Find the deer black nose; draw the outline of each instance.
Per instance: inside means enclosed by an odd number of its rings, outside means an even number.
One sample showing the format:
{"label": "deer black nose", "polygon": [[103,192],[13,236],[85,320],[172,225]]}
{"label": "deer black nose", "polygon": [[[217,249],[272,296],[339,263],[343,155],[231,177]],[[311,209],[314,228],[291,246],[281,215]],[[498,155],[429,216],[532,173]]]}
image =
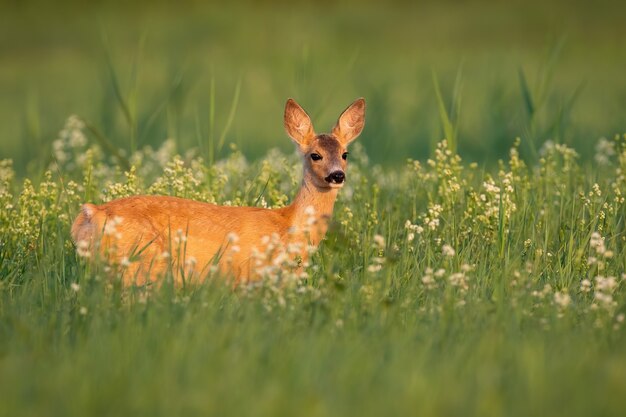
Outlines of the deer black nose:
{"label": "deer black nose", "polygon": [[335,171],[330,174],[327,180],[329,182],[333,182],[338,184],[342,183],[345,179],[345,175],[343,171]]}

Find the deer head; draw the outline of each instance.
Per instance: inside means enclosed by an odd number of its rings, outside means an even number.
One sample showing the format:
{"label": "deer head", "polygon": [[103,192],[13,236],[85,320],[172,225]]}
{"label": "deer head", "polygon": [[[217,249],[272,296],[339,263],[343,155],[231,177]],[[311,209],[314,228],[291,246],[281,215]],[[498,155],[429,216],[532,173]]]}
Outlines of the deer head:
{"label": "deer head", "polygon": [[323,189],[338,188],[342,187],[346,178],[347,153],[347,146],[358,137],[364,127],[365,117],[365,101],[362,97],[352,103],[340,116],[330,134],[315,134],[310,118],[303,108],[292,99],[288,100],[285,108],[284,123],[287,133],[296,144],[299,152],[303,157],[305,179],[318,188]]}

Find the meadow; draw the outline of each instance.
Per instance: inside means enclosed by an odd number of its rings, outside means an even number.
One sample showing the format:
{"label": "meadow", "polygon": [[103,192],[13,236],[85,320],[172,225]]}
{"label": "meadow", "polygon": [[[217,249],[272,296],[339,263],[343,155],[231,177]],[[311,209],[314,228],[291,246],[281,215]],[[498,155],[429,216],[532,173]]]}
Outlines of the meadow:
{"label": "meadow", "polygon": [[[0,416],[170,415],[214,415],[321,416],[336,415],[555,416],[622,415],[626,407],[626,122],[625,33],[619,25],[621,5],[613,4],[451,2],[417,4],[361,2],[230,4],[192,2],[125,5],[114,1],[88,6],[68,0],[54,7],[45,2],[2,3],[0,55]],[[172,195],[220,204],[280,207],[291,201],[301,180],[301,164],[282,128],[283,101],[291,95],[307,108],[320,131],[354,98],[364,95],[368,104],[365,132],[350,149],[346,186],[340,192],[329,233],[301,278],[277,267],[258,285],[233,289],[226,277],[212,276],[203,285],[175,286],[166,278],[161,287],[121,287],[118,265],[92,264],[71,242],[68,229],[82,202],[98,203],[135,194]]]}

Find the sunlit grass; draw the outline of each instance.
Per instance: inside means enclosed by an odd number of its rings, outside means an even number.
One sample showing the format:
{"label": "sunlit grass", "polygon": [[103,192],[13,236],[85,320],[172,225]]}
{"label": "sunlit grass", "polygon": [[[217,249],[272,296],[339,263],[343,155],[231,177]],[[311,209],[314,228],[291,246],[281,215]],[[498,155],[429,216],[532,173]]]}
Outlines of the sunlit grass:
{"label": "sunlit grass", "polygon": [[[88,6],[70,0],[5,7],[0,16],[0,208],[0,416],[174,415],[361,416],[407,415],[434,416],[621,416],[626,408],[624,385],[626,370],[626,143],[623,104],[626,85],[622,3],[437,2],[433,4],[390,2],[220,4],[194,1],[127,7],[116,1]],[[173,286],[167,276],[158,287],[122,287],[123,265],[109,264],[70,242],[69,228],[82,202],[100,203],[136,194],[172,195],[216,204],[282,207],[291,201],[300,182],[301,164],[281,126],[285,98],[293,96],[309,110],[316,125],[330,127],[343,104],[361,95],[368,103],[365,132],[351,148],[346,186],[340,191],[329,233],[301,277],[284,281],[281,270],[272,270],[261,284],[233,289],[226,277],[213,276],[201,285]]]}
{"label": "sunlit grass", "polygon": [[132,194],[157,193],[225,204],[282,206],[292,197],[298,183],[299,163],[296,157],[272,150],[265,159],[250,164],[237,150],[213,165],[206,165],[194,151],[179,157],[169,144],[157,150],[145,149],[128,156],[133,168],[125,173],[99,147],[83,139],[88,127],[79,118],[71,117],[54,145],[55,161],[40,181],[16,180],[9,162],[1,163],[0,202],[3,206],[0,231],[0,384],[3,415],[82,415],[95,413],[157,415],[187,414],[334,415],[339,414],[588,415],[600,410],[607,415],[619,415],[623,407],[624,338],[626,259],[625,229],[626,149],[623,136],[599,143],[594,164],[582,163],[574,148],[548,142],[540,149],[538,164],[529,166],[520,159],[516,141],[498,170],[486,171],[465,162],[440,141],[433,159],[390,169],[371,164],[358,145],[351,154],[347,186],[341,191],[330,233],[307,269],[307,278],[292,285],[269,280],[264,285],[234,289],[224,279],[214,278],[200,286],[173,287],[167,280],[158,288],[122,288],[117,270],[102,264],[97,269],[78,254],[69,239],[69,225],[82,201],[100,202]]}
{"label": "sunlit grass", "polygon": [[[591,5],[567,2],[441,2],[412,4],[400,1],[313,5],[300,2],[267,2],[248,4],[185,1],[180,5],[152,4],[127,8],[117,1],[78,7],[73,0],[3,9],[2,42],[3,64],[0,68],[0,157],[15,159],[18,173],[39,174],[49,161],[49,146],[68,114],[78,114],[98,132],[90,140],[106,139],[128,154],[147,145],[154,147],[171,138],[181,153],[192,146],[218,153],[204,156],[207,162],[223,158],[229,149],[204,146],[207,142],[236,143],[248,158],[257,159],[271,146],[287,151],[279,121],[286,97],[294,97],[308,109],[318,126],[330,127],[343,104],[363,95],[369,102],[368,127],[361,139],[373,160],[390,166],[407,157],[423,159],[431,154],[439,138],[446,136],[466,159],[489,165],[506,156],[510,138],[522,136],[522,154],[533,159],[544,140],[551,139],[578,148],[583,156],[592,151],[591,144],[600,137],[611,137],[626,124],[622,110],[626,85],[620,69],[626,66],[623,49],[626,34],[620,19],[624,6],[620,2],[600,1]],[[441,124],[442,108],[446,110],[451,124]]]}

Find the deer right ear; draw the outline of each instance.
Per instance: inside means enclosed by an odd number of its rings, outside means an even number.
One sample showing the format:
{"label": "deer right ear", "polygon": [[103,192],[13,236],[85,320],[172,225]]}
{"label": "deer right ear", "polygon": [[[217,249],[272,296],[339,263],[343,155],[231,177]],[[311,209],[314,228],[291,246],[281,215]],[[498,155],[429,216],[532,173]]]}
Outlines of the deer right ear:
{"label": "deer right ear", "polygon": [[307,146],[315,136],[312,124],[310,118],[303,108],[292,99],[288,99],[285,107],[284,120],[284,125],[287,133],[293,141],[300,146]]}

